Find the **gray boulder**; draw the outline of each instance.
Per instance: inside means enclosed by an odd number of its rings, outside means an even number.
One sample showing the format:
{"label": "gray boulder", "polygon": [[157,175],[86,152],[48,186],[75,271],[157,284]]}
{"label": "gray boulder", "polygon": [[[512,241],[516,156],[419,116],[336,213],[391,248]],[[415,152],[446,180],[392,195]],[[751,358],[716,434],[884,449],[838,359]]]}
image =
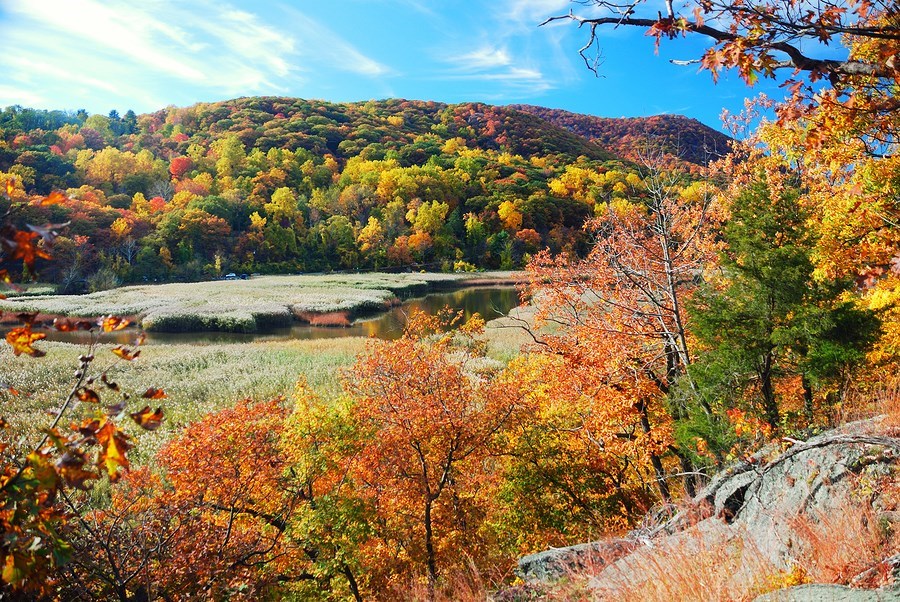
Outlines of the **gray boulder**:
{"label": "gray boulder", "polygon": [[896,589],[886,590],[863,590],[837,585],[809,584],[784,589],[757,597],[753,602],[900,602],[900,593]]}

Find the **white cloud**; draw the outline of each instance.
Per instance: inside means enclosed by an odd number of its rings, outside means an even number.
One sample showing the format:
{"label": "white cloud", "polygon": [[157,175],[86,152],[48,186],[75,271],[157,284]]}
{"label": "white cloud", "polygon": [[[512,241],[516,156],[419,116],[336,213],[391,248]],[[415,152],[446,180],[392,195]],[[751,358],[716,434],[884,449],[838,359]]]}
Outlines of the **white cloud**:
{"label": "white cloud", "polygon": [[109,100],[120,99],[140,110],[156,109],[178,98],[191,103],[196,95],[207,98],[225,95],[295,93],[309,81],[308,74],[313,71],[341,71],[367,77],[384,77],[391,70],[361,52],[339,35],[296,10],[278,7],[268,18],[215,0],[180,2],[173,0],[144,0],[139,3],[126,0],[7,0],[4,4],[4,43],[17,51],[0,55],[0,68],[16,98],[46,98],[43,88],[65,89],[66,97],[53,104],[57,106],[79,101],[79,90],[88,98],[90,88],[101,91]]}
{"label": "white cloud", "polygon": [[[532,29],[549,17],[567,14],[573,7],[571,0],[507,0],[499,3],[495,14],[499,20],[514,28],[527,28]],[[577,6],[575,8],[585,8]]]}
{"label": "white cloud", "polygon": [[553,89],[556,85],[547,79],[540,70],[524,67],[512,67],[499,71],[463,74],[448,74],[442,79],[451,80],[464,80],[488,82],[506,88],[495,90],[493,95],[497,98],[503,98],[505,94],[512,93],[532,96]]}
{"label": "white cloud", "polygon": [[43,106],[49,106],[47,98],[39,94],[26,91],[15,87],[4,85],[0,85],[0,106],[4,107],[14,105],[18,105],[34,107]]}
{"label": "white cloud", "polygon": [[448,62],[456,64],[460,70],[481,70],[507,66],[511,64],[512,60],[508,51],[504,48],[499,48],[487,46],[471,52],[456,56],[452,56],[447,59]]}

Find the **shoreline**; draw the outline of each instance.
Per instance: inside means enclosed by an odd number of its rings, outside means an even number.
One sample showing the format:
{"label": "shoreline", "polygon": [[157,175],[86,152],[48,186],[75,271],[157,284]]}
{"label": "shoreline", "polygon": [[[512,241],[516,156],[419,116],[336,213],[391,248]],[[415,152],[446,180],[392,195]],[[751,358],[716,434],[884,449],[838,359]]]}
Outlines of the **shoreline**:
{"label": "shoreline", "polygon": [[[84,295],[53,295],[11,298],[0,303],[0,328],[7,329],[20,324],[19,313],[37,313],[34,323],[51,329],[54,318],[67,318],[92,320],[108,315],[116,315],[129,320],[129,328],[161,333],[264,333],[300,323],[318,327],[344,328],[352,326],[356,320],[381,314],[405,301],[433,294],[471,288],[504,287],[518,286],[525,281],[525,272],[491,272],[472,274],[417,273],[393,274],[385,273],[359,274],[308,274],[297,276],[263,276],[245,281],[213,281],[130,286]],[[161,300],[159,306],[143,311],[135,311],[142,301],[150,307],[154,298]],[[109,311],[119,306],[129,306],[130,312]],[[165,293],[178,291],[181,296],[171,300]],[[215,304],[215,295],[226,297],[226,303]],[[68,311],[49,311],[69,303]],[[120,299],[128,295],[136,296],[137,300]]]}

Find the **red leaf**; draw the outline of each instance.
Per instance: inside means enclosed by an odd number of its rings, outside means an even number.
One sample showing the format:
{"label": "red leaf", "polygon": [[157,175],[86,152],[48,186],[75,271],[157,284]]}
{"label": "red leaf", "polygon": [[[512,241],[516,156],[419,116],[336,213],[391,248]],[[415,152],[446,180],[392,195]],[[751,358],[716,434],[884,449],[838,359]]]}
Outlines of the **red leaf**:
{"label": "red leaf", "polygon": [[56,318],[53,322],[53,328],[60,332],[69,332],[81,330],[89,331],[95,325],[91,322],[86,320],[74,320],[67,318]]}
{"label": "red leaf", "polygon": [[76,391],[76,396],[79,400],[83,402],[94,403],[99,403],[100,399],[99,395],[93,390],[88,388],[81,388]]}
{"label": "red leaf", "polygon": [[168,397],[163,390],[150,387],[142,396],[143,398],[148,399],[160,399]]}
{"label": "red leaf", "polygon": [[110,389],[115,391],[119,391],[120,387],[117,383],[109,380],[108,379],[107,373],[104,372],[101,376],[101,380],[106,387]]}
{"label": "red leaf", "polygon": [[93,472],[85,470],[84,467],[86,460],[83,454],[70,450],[63,454],[55,463],[58,472],[68,485],[84,490],[88,489],[88,481],[99,478],[97,474]]}

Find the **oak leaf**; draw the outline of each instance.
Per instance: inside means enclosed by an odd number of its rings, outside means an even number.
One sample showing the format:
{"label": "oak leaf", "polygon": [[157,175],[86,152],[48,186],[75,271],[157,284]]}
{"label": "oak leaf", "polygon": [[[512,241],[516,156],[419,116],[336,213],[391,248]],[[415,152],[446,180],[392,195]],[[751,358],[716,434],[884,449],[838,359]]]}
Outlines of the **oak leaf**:
{"label": "oak leaf", "polygon": [[150,431],[155,430],[160,426],[163,418],[163,413],[161,408],[158,408],[153,412],[149,406],[145,406],[144,408],[137,412],[130,414],[131,418],[140,426],[145,429]]}
{"label": "oak leaf", "polygon": [[27,354],[33,357],[40,357],[46,354],[45,352],[32,347],[33,343],[45,338],[47,334],[41,333],[33,333],[30,326],[23,326],[25,327],[16,328],[8,332],[6,336],[6,341],[12,348],[15,355]]}

